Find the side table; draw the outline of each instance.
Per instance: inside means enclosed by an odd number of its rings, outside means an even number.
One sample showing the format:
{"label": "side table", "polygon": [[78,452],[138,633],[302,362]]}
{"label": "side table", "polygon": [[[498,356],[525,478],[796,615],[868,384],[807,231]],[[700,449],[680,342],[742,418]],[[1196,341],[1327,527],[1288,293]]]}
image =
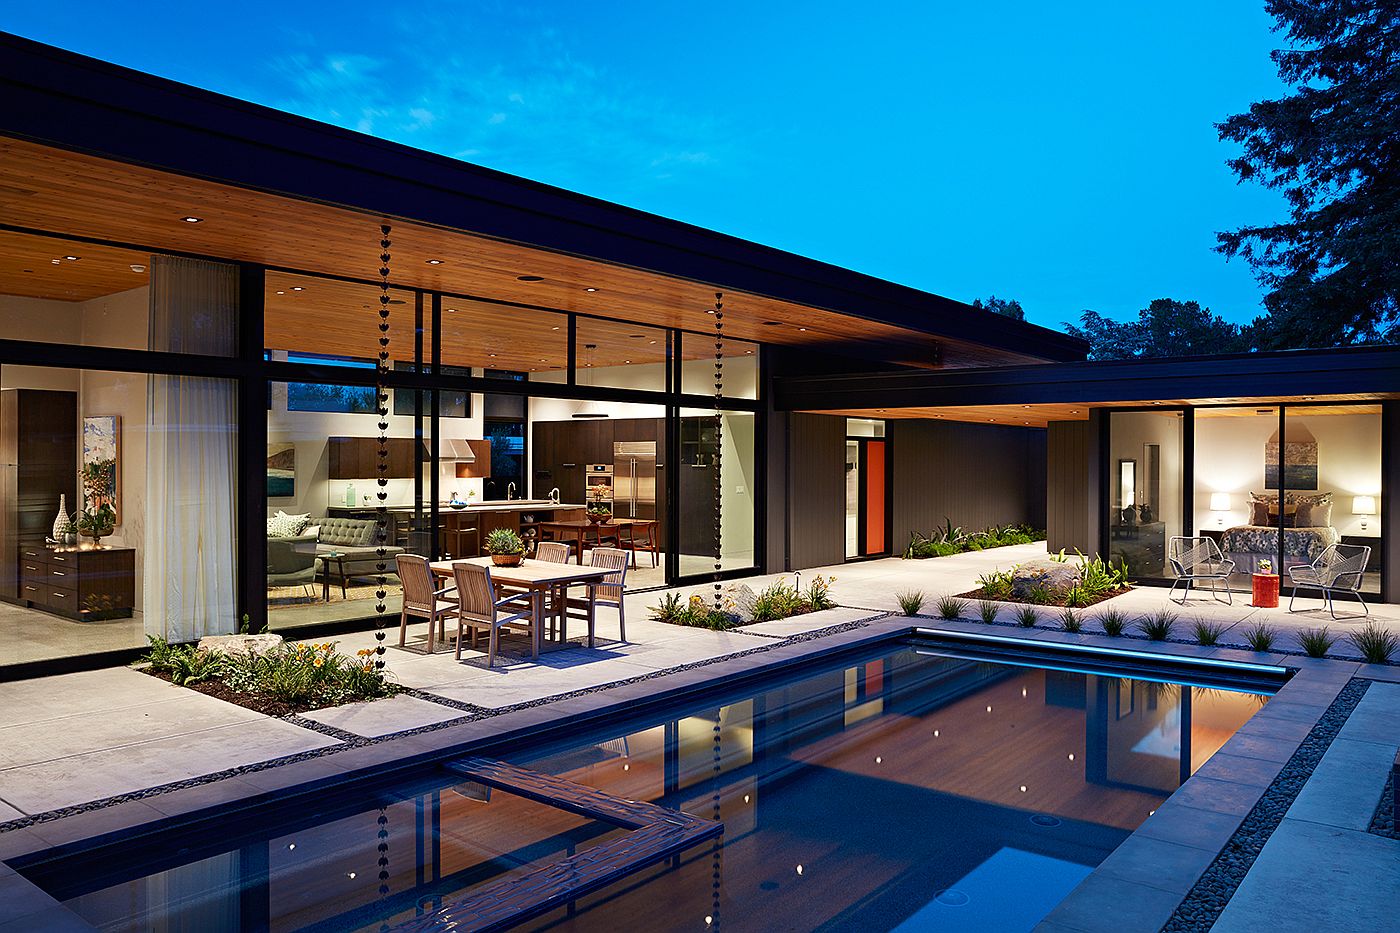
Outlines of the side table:
{"label": "side table", "polygon": [[1280,576],[1276,574],[1252,573],[1252,598],[1251,605],[1260,608],[1277,608],[1279,604],[1280,586]]}
{"label": "side table", "polygon": [[347,581],[344,564],[345,554],[341,552],[331,552],[318,555],[322,563],[323,601],[329,602],[331,574],[330,566],[333,561],[336,566],[336,572],[339,579],[342,591],[342,599],[348,599]]}

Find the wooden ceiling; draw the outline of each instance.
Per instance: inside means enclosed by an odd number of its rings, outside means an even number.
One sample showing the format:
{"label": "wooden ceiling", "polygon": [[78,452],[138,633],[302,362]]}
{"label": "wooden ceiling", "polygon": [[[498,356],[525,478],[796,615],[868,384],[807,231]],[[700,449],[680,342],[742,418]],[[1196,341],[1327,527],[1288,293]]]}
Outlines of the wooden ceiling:
{"label": "wooden ceiling", "polygon": [[[0,217],[10,225],[149,247],[153,250],[190,253],[367,280],[377,277],[381,217],[65,151],[13,139],[0,139]],[[712,331],[715,286],[391,218],[394,284],[702,332]],[[741,339],[877,356],[890,362],[945,367],[1038,362],[1034,358],[750,294],[725,291],[726,334]],[[16,295],[52,295],[55,281],[43,287],[37,273],[24,273],[40,256],[11,258],[0,252],[0,290]],[[67,284],[75,298],[132,287],[129,263],[115,259],[107,268],[84,267],[82,284]],[[325,338],[328,347],[358,325],[339,322],[330,328],[304,332],[303,342]]]}
{"label": "wooden ceiling", "polygon": [[[849,417],[895,419],[923,419],[1038,427],[1044,428],[1051,421],[1087,420],[1091,408],[1142,408],[1143,402],[1112,402],[1108,403],[1075,403],[897,408],[883,409],[849,409],[812,412]],[[1172,407],[1193,406],[1239,405],[1239,408],[1198,408],[1195,417],[1254,417],[1261,408],[1281,403],[1332,402],[1371,402],[1371,404],[1305,406],[1289,409],[1291,415],[1327,415],[1377,413],[1380,409],[1373,403],[1393,395],[1381,393],[1302,397],[1175,399],[1151,403],[1154,408],[1160,404],[1164,416],[1173,416]]]}
{"label": "wooden ceiling", "polygon": [[[0,230],[0,294],[64,301],[85,301],[148,284],[149,253],[89,244],[80,244],[43,237],[29,236]],[[0,216],[4,215],[6,190],[0,186]],[[133,264],[143,269],[139,273],[132,270]]]}

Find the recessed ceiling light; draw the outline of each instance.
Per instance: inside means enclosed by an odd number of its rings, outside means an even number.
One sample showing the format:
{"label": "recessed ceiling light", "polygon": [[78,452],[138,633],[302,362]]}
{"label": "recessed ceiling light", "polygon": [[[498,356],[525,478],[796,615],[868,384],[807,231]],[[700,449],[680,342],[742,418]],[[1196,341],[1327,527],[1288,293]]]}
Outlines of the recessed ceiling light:
{"label": "recessed ceiling light", "polygon": [[451,313],[454,313],[458,311],[458,309],[454,308],[447,308],[445,310]]}
{"label": "recessed ceiling light", "polygon": [[202,218],[194,216],[186,216],[182,218],[184,222],[193,224],[202,222]]}
{"label": "recessed ceiling light", "polygon": [[561,330],[559,326],[552,326],[550,330],[555,331]]}
{"label": "recessed ceiling light", "polygon": [[625,359],[624,362],[626,364],[630,364],[632,361],[629,359]]}
{"label": "recessed ceiling light", "polygon": [[75,261],[80,259],[80,257],[72,255],[67,255],[62,258],[71,261]]}
{"label": "recessed ceiling light", "polygon": [[587,292],[592,293],[597,291],[597,288],[593,287],[589,287],[585,288],[586,293]]}
{"label": "recessed ceiling light", "polygon": [[61,264],[62,260],[56,258],[52,260],[51,261],[52,264]]}
{"label": "recessed ceiling light", "polygon": [[659,341],[653,339],[649,341],[649,344],[654,345]]}
{"label": "recessed ceiling light", "polygon": [[746,355],[752,355],[754,351],[750,349],[745,351]]}
{"label": "recessed ceiling light", "polygon": [[521,275],[517,276],[517,280],[524,282],[536,282],[544,280],[542,276],[534,275]]}
{"label": "recessed ceiling light", "polygon": [[443,264],[443,260],[439,259],[429,259],[424,262],[430,265],[436,265]]}
{"label": "recessed ceiling light", "polygon": [[488,356],[492,358],[496,358],[498,354],[494,353],[489,353]]}
{"label": "recessed ceiling light", "polygon": [[709,315],[713,315],[716,313],[714,309],[710,309],[705,312]]}
{"label": "recessed ceiling light", "polygon": [[808,328],[804,327],[799,327],[798,330],[804,332],[808,330]]}
{"label": "recessed ceiling light", "polygon": [[293,286],[292,289],[294,291],[303,291],[305,287],[299,286]]}
{"label": "recessed ceiling light", "polygon": [[275,293],[278,295],[284,295],[285,293],[286,292],[280,290]]}
{"label": "recessed ceiling light", "polygon": [[547,362],[547,358],[540,358],[539,361],[540,362],[542,363]]}
{"label": "recessed ceiling light", "polygon": [[146,266],[142,264],[131,264],[129,267],[133,273],[144,273],[146,270]]}

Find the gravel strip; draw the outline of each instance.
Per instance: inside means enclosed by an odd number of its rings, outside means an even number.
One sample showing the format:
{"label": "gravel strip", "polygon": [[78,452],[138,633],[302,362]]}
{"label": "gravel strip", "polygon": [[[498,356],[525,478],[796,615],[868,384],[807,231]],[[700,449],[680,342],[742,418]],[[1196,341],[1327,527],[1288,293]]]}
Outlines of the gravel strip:
{"label": "gravel strip", "polygon": [[1214,924],[1332,742],[1371,684],[1369,680],[1354,678],[1341,691],[1242,823],[1234,835],[1196,883],[1162,929],[1162,933],[1186,933],[1208,929]]}
{"label": "gravel strip", "polygon": [[1394,770],[1387,772],[1387,778],[1378,805],[1368,829],[1371,833],[1393,839],[1400,839],[1395,820],[1395,797]]}

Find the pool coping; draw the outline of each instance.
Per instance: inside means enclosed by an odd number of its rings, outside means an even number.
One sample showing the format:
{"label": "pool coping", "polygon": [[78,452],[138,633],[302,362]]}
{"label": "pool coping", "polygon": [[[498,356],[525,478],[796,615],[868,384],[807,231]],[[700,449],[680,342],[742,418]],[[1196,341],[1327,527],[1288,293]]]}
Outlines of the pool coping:
{"label": "pool coping", "polygon": [[[221,778],[0,833],[0,895],[14,892],[0,901],[0,931],[41,911],[58,921],[57,909],[87,930],[88,925],[16,872],[9,862],[23,863],[41,852],[54,851],[60,856],[226,818],[273,802],[314,795],[367,778],[385,780],[464,755],[484,755],[511,743],[546,740],[550,734],[579,728],[624,712],[631,715],[675,704],[721,682],[727,693],[790,668],[819,664],[887,642],[916,636],[920,629],[953,634],[986,633],[988,626],[972,621],[877,615],[870,619],[807,637],[630,682],[602,685],[557,698],[547,698],[493,715],[449,723],[429,731],[413,731],[232,777]],[[1098,902],[1103,895],[1157,909],[1170,893],[1171,903],[1151,929],[1159,930],[1345,684],[1357,676],[1400,682],[1396,668],[1350,661],[1302,659],[1289,655],[1154,642],[1146,653],[1136,644],[1133,653],[1287,667],[1296,673],[1226,744],[1114,853],[1131,845],[1173,857],[1170,867],[1154,867],[1155,886],[1122,876],[1111,855],[1038,927],[1047,931],[1101,929],[1053,919],[1067,904]],[[1122,640],[1099,635],[1030,629],[1009,634],[1014,641],[1055,646],[1075,644],[1122,654]],[[1201,810],[1225,815],[1210,822],[1216,835],[1229,828],[1210,851],[1172,841],[1174,834],[1189,834]],[[1215,805],[1195,806],[1195,796],[1213,791],[1231,794]],[[1232,765],[1242,773],[1239,781],[1224,771]],[[1161,889],[1161,884],[1181,888],[1180,895]]]}

